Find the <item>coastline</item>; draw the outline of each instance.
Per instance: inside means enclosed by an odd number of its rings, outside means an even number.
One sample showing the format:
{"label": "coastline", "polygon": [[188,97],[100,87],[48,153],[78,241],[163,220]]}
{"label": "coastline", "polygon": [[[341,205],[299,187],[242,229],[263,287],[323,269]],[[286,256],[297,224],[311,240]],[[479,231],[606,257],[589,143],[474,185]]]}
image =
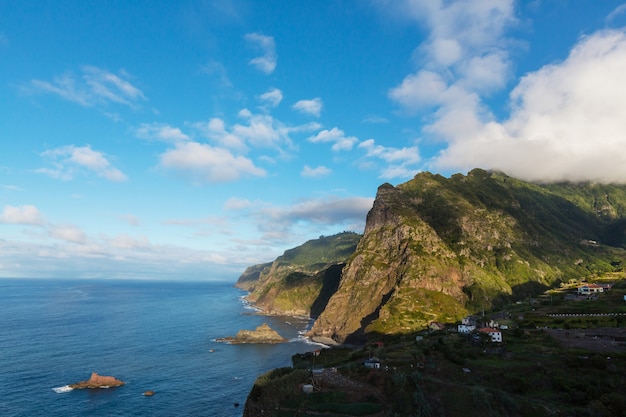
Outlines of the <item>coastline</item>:
{"label": "coastline", "polygon": [[310,316],[292,315],[281,313],[271,313],[266,311],[259,307],[252,301],[247,298],[250,292],[234,285],[235,287],[246,294],[240,296],[239,298],[244,308],[254,311],[255,315],[274,318],[286,318],[285,322],[290,325],[294,325],[288,319],[298,320],[296,321],[306,322],[306,324],[303,328],[298,330],[299,336],[309,344],[318,345],[325,347],[339,346],[340,344],[329,337],[319,336],[310,337],[305,335],[310,329],[316,320]]}

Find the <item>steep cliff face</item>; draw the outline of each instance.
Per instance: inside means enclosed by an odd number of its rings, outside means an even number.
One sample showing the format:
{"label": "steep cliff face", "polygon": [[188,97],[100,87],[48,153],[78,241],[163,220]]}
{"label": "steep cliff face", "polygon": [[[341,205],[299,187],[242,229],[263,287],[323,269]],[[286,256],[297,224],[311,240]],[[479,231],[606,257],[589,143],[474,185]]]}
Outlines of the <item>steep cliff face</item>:
{"label": "steep cliff face", "polygon": [[[368,215],[365,232],[354,254],[344,269],[339,287],[313,326],[310,335],[330,337],[340,342],[367,332],[400,333],[418,330],[431,321],[452,321],[491,305],[531,294],[563,280],[585,276],[622,267],[624,250],[607,246],[626,246],[624,231],[626,187],[603,185],[600,191],[593,184],[544,186],[527,183],[499,174],[475,169],[466,176],[458,174],[449,179],[428,173],[419,174],[412,180],[397,187],[385,184],[380,187],[373,207]],[[602,194],[601,202],[589,202]]]}
{"label": "steep cliff face", "polygon": [[247,298],[257,307],[263,310],[264,314],[315,317],[324,309],[329,298],[336,291],[345,262],[354,252],[361,235],[356,233],[346,232],[331,236],[325,236],[309,241],[298,247],[288,250],[273,262],[249,267],[237,281],[236,286],[250,292]]}

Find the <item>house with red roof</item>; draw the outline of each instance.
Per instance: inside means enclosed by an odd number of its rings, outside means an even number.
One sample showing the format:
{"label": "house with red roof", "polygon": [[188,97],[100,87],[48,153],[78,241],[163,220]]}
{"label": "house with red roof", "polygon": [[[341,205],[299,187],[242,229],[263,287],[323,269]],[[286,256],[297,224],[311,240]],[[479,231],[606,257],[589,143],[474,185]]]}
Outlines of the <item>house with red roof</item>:
{"label": "house with red roof", "polygon": [[502,334],[500,330],[490,327],[479,328],[479,332],[487,334],[490,336],[492,342],[500,343],[503,341],[502,336]]}

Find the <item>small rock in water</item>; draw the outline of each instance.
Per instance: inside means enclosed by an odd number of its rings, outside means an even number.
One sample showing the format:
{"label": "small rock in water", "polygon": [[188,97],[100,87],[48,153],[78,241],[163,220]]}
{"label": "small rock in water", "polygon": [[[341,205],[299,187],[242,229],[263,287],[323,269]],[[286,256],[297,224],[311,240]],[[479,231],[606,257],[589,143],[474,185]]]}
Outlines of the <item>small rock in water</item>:
{"label": "small rock in water", "polygon": [[93,371],[89,380],[80,382],[73,384],[69,384],[68,386],[73,389],[86,389],[118,387],[125,384],[123,381],[119,380],[114,377],[110,376],[102,376]]}
{"label": "small rock in water", "polygon": [[152,396],[156,393],[152,390],[148,390],[143,393],[144,396]]}

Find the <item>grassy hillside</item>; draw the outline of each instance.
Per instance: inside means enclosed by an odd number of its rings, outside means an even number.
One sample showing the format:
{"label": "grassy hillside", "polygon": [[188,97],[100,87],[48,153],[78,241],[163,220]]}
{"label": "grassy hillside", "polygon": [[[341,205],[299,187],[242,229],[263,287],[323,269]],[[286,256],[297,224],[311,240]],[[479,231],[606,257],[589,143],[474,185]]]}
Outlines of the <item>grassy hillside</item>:
{"label": "grassy hillside", "polygon": [[475,169],[466,176],[458,174],[448,178],[425,172],[396,187],[386,184],[380,186],[373,207],[368,215],[364,237],[343,271],[341,286],[313,327],[310,335],[329,337],[342,341],[369,332],[404,333],[420,329],[431,321],[444,321],[525,298],[572,279],[596,276],[622,270],[626,262],[626,216],[626,186],[587,184],[533,184],[509,177],[504,174]]}
{"label": "grassy hillside", "polygon": [[[293,367],[268,373],[257,380],[247,401],[244,416],[265,415],[276,417],[293,416],[369,416],[528,417],[575,416],[620,417],[626,415],[626,393],[623,389],[626,372],[626,305],[623,300],[626,290],[626,274],[616,272],[598,283],[613,283],[611,290],[592,301],[575,297],[577,283],[573,283],[524,302],[508,305],[505,310],[488,312],[483,321],[494,320],[505,326],[502,343],[493,343],[489,339],[456,333],[456,325],[450,323],[445,330],[413,333],[401,336],[379,335],[362,347],[335,347],[321,350],[318,356],[303,354],[292,357]],[[380,368],[367,368],[364,363],[371,358],[379,359]],[[302,391],[302,384],[315,384],[314,392],[307,394]]]}
{"label": "grassy hillside", "polygon": [[351,232],[344,232],[331,236],[321,236],[295,248],[287,250],[273,262],[249,267],[239,279],[236,285],[241,288],[250,291],[249,300],[268,314],[305,316],[316,317],[325,307],[328,300],[337,288],[343,266],[348,258],[353,254],[362,235]]}

